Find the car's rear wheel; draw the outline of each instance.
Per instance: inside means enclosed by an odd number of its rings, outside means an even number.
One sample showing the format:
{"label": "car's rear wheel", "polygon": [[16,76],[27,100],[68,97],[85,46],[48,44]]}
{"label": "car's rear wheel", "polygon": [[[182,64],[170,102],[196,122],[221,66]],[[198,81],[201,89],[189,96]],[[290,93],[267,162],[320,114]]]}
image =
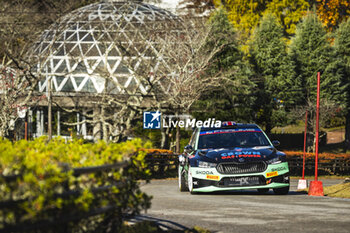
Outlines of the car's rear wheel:
{"label": "car's rear wheel", "polygon": [[274,193],[278,195],[284,195],[288,194],[290,186],[288,185],[287,187],[279,188],[277,188],[273,189]]}
{"label": "car's rear wheel", "polygon": [[261,189],[257,189],[259,193],[267,193],[269,190],[269,188],[259,188]]}
{"label": "car's rear wheel", "polygon": [[178,176],[179,186],[179,190],[182,192],[188,191],[188,189],[186,185],[186,181],[184,176],[182,172],[183,167],[179,166],[178,171]]}

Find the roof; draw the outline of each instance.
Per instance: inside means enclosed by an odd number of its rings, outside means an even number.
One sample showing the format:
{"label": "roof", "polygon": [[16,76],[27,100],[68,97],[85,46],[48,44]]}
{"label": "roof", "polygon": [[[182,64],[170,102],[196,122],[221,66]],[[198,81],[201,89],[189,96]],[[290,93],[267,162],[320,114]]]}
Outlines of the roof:
{"label": "roof", "polygon": [[250,129],[250,128],[254,129],[252,128],[260,128],[257,124],[249,123],[236,123],[236,125],[235,126],[231,126],[216,128],[207,128],[203,127],[202,126],[201,131],[216,130],[219,129],[223,129],[236,128],[234,129],[246,128]]}

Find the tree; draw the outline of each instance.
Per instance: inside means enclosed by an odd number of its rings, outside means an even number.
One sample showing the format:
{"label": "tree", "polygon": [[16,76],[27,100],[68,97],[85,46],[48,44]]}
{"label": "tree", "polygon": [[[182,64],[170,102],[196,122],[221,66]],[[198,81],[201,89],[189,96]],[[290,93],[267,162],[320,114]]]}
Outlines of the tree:
{"label": "tree", "polygon": [[316,0],[317,10],[317,12],[321,20],[328,29],[332,30],[336,29],[339,24],[347,19],[350,15],[350,2],[347,0],[334,0],[330,1],[320,0]]}
{"label": "tree", "polygon": [[266,5],[264,1],[258,0],[247,1],[241,0],[225,0],[218,3],[224,6],[228,13],[228,17],[230,21],[238,30],[242,32],[243,39],[247,39],[250,35],[251,31],[258,23],[263,13],[266,9]]}
{"label": "tree", "polygon": [[296,26],[301,20],[303,16],[305,16],[307,11],[310,6],[307,0],[287,0],[283,1],[277,0],[271,0],[273,1],[268,1],[266,9],[266,12],[274,15],[278,21],[283,27],[283,31],[286,36],[294,35],[295,34]]}
{"label": "tree", "polygon": [[290,109],[290,106],[298,102],[298,97],[300,93],[290,91],[294,86],[298,86],[297,80],[295,78],[294,65],[287,53],[286,46],[283,36],[283,29],[276,19],[273,15],[266,15],[261,21],[259,26],[255,30],[251,44],[251,62],[254,68],[256,80],[258,81],[258,97],[256,109],[260,109],[261,114],[257,120],[266,126],[266,130],[269,134],[270,131],[276,123],[272,121],[274,111],[277,115],[277,111],[281,112],[285,109]]}
{"label": "tree", "polygon": [[14,125],[19,116],[18,112],[22,111],[26,111],[29,104],[35,104],[35,100],[41,100],[33,98],[34,94],[34,89],[38,81],[28,72],[26,73],[19,70],[17,71],[2,65],[0,65],[0,104],[1,108],[0,115],[0,138],[3,137],[8,136],[8,132]]}
{"label": "tree", "polygon": [[249,37],[251,33],[252,35],[254,29],[258,24],[262,17],[267,14],[273,14],[277,18],[278,22],[282,25],[284,30],[284,34],[288,36],[293,35],[295,32],[296,25],[306,13],[307,9],[309,8],[309,4],[307,0],[289,0],[285,1],[275,0],[264,1],[260,0],[245,1],[241,0],[222,0],[220,1],[215,1],[215,5],[217,6],[223,5],[227,10],[230,20],[233,24],[235,28],[242,32],[242,38],[246,41]]}
{"label": "tree", "polygon": [[[3,87],[1,91],[2,103],[9,102],[10,110],[3,111],[4,114],[11,113],[12,117],[2,117],[2,124],[8,127],[13,120],[17,118],[16,111],[16,106],[23,107],[28,107],[29,101],[31,107],[35,107],[36,103],[41,100],[41,105],[45,105],[46,99],[29,98],[30,96],[43,95],[34,91],[37,86],[38,82],[45,81],[47,77],[45,73],[44,69],[51,66],[44,63],[52,59],[51,54],[57,52],[58,41],[61,34],[64,30],[64,26],[54,23],[61,15],[78,7],[94,2],[93,0],[81,1],[72,0],[68,1],[59,1],[55,0],[43,1],[12,1],[2,0],[1,11],[7,13],[0,16],[0,23],[4,26],[0,28],[0,40],[3,45],[0,49],[0,53],[3,58],[3,62],[7,66],[1,69],[6,69],[6,71],[1,77],[1,81],[5,84],[9,82],[7,71],[8,67],[13,67],[16,74],[10,79],[12,91]],[[34,51],[37,46],[41,46],[38,39],[43,30],[49,28],[50,24],[54,35],[47,40],[52,42],[47,47],[47,51],[36,57]],[[102,119],[86,120],[82,121],[78,124],[83,124],[87,122],[99,124],[102,121],[110,120],[114,114],[109,113],[109,117],[105,119],[103,114],[94,114]],[[64,109],[62,104],[55,102],[58,98],[54,98],[54,103],[56,106],[69,112],[76,112],[70,108]],[[128,120],[117,118],[120,127],[123,128],[123,124],[128,124]],[[94,116],[87,114],[85,117],[89,118]],[[77,101],[73,97],[71,102]],[[53,80],[49,77],[49,83]],[[71,126],[76,124],[67,124]],[[41,64],[40,68],[37,64]],[[103,127],[107,126],[103,123]],[[69,74],[66,69],[67,75]]]}
{"label": "tree", "polygon": [[[306,111],[308,112],[307,130],[308,134],[307,141],[307,151],[315,151],[316,138],[315,136],[316,114],[317,109],[316,108],[315,100],[310,99],[303,105],[297,106],[289,112],[290,118],[295,119],[304,119]],[[332,101],[325,99],[320,99],[319,120],[319,127],[327,127],[327,123],[333,118],[339,114],[341,110],[339,106]],[[320,138],[325,135],[321,130],[320,134]]]}
{"label": "tree", "polygon": [[[231,81],[226,84],[222,84],[218,87],[207,92],[197,101],[192,110],[192,112],[196,118],[203,119],[214,118],[222,120],[250,121],[253,117],[252,104],[254,101],[255,96],[252,94],[255,84],[249,79],[251,75],[251,71],[247,62],[243,61],[243,55],[239,48],[237,40],[237,34],[233,26],[228,19],[226,11],[223,9],[218,9],[211,17],[209,21],[213,28],[211,41],[208,41],[207,45],[210,49],[216,43],[220,45],[226,45],[220,53],[216,54],[212,62],[211,68],[208,70],[209,74],[214,76],[217,73],[224,72],[228,73],[227,78]],[[234,73],[234,75],[229,75],[230,73]]]}
{"label": "tree", "polygon": [[309,98],[316,99],[317,84],[316,80],[317,76],[316,77],[317,72],[321,72],[322,76],[321,85],[321,98],[332,100],[337,102],[341,101],[344,95],[341,91],[341,77],[339,71],[337,71],[337,66],[339,66],[339,62],[334,57],[334,51],[330,45],[325,29],[315,13],[310,12],[298,26],[295,37],[292,40],[290,48],[292,58],[296,65],[296,71],[298,75],[298,88],[302,90],[304,103]]}
{"label": "tree", "polygon": [[334,45],[336,52],[336,57],[339,59],[343,69],[342,78],[342,84],[344,87],[346,93],[345,110],[346,114],[345,141],[345,150],[350,148],[350,84],[349,86],[350,80],[350,18],[347,21],[341,24],[335,35],[335,40]]}
{"label": "tree", "polygon": [[[162,56],[165,62],[157,66],[157,69],[152,68],[152,76],[160,82],[153,82],[153,89],[151,91],[156,98],[157,107],[161,109],[163,105],[171,112],[177,115],[189,112],[193,104],[204,95],[212,90],[222,85],[224,86],[230,81],[227,77],[234,73],[235,69],[220,69],[212,70],[217,65],[223,65],[225,61],[220,60],[220,56],[225,53],[226,49],[232,45],[230,40],[226,40],[223,36],[218,40],[216,26],[215,22],[211,21],[207,24],[204,19],[188,18],[183,18],[176,22],[174,27],[170,27],[167,32],[161,35],[156,35],[157,44],[161,46]],[[178,127],[176,133],[177,150],[179,153],[180,133]],[[142,79],[148,75],[143,72],[151,69],[143,69],[136,73]],[[147,66],[152,67],[152,62]]]}
{"label": "tree", "polygon": [[0,0],[0,41],[4,46],[0,46],[0,58],[5,59],[5,63],[11,62],[15,58],[22,58],[23,61],[25,54],[36,41],[41,32],[57,21],[61,17],[65,14],[85,5],[87,5],[97,1],[98,0],[68,0],[64,1],[58,0],[24,0],[22,1],[18,0],[14,1],[10,0]]}
{"label": "tree", "polygon": [[[48,56],[48,60],[41,61],[42,66],[40,71],[49,73],[47,80],[54,76],[63,76],[65,82],[71,79],[70,75],[80,75],[93,74],[94,81],[101,83],[98,88],[89,94],[89,98],[80,101],[72,95],[73,109],[64,109],[68,111],[79,111],[80,107],[89,105],[97,110],[92,114],[85,114],[87,119],[76,124],[90,123],[102,125],[103,139],[107,140],[112,137],[116,142],[128,134],[134,120],[139,118],[144,110],[162,110],[172,113],[187,113],[195,101],[204,93],[217,86],[225,84],[226,71],[220,70],[215,73],[209,73],[219,54],[228,46],[227,42],[217,41],[211,38],[215,35],[212,24],[205,24],[204,19],[180,18],[164,12],[165,18],[157,17],[155,21],[145,16],[141,23],[140,17],[130,23],[130,17],[134,17],[132,9],[137,12],[139,3],[129,2],[118,12],[120,16],[116,22],[98,18],[93,21],[84,22],[82,27],[90,29],[79,34],[80,38],[85,38],[83,43],[75,43],[80,46],[71,46],[71,42],[75,36],[71,31],[72,23],[65,23],[82,20],[80,15],[67,15],[60,24],[63,28],[57,28],[55,24],[43,37],[43,41],[50,41],[48,45],[39,45],[37,51],[45,51],[34,54],[37,58]],[[65,62],[69,62],[69,66],[63,65],[57,74],[57,66],[50,66],[51,62],[55,62],[50,55],[63,54]],[[40,49],[40,46],[47,46],[51,49]],[[66,67],[80,67],[70,70]],[[50,40],[52,33],[54,40]],[[60,106],[58,100],[56,105]],[[56,77],[54,82],[58,82]],[[45,87],[45,82],[41,85]],[[94,30],[90,30],[93,26]]]}
{"label": "tree", "polygon": [[18,110],[25,110],[30,106],[34,106],[39,101],[43,99],[43,95],[36,92],[35,88],[40,78],[33,73],[33,64],[28,60],[26,54],[36,39],[40,32],[40,26],[45,25],[45,23],[38,24],[45,17],[40,15],[30,15],[31,9],[26,1],[1,1],[0,11],[7,14],[0,14],[0,41],[2,45],[0,48],[0,54],[2,62],[0,66],[0,103],[1,107],[0,120],[0,137],[8,136],[9,129],[13,127],[15,122],[18,118]]}
{"label": "tree", "polygon": [[214,9],[214,1],[212,0],[181,0],[179,3],[179,8],[182,10],[188,10],[190,14],[191,13],[202,14]]}
{"label": "tree", "polygon": [[[327,38],[327,34],[321,22],[314,12],[310,12],[297,27],[296,35],[292,40],[290,48],[292,58],[296,65],[297,78],[298,82],[294,89],[300,89],[302,94],[300,101],[296,103],[305,107],[305,111],[312,102],[314,106],[316,102],[317,86],[317,72],[321,72],[321,99],[328,101],[328,105],[341,105],[344,101],[344,97],[345,97],[341,83],[341,73],[342,71],[340,61],[335,58],[334,50],[332,48]],[[314,132],[314,125],[308,125],[308,132]],[[310,115],[310,123],[315,118],[315,114]]]}
{"label": "tree", "polygon": [[272,14],[277,17],[278,22],[282,25],[286,36],[292,36],[295,34],[296,26],[307,13],[308,10],[314,6],[321,20],[328,30],[334,30],[340,23],[348,18],[350,14],[350,4],[348,0],[334,0],[330,1],[320,0],[286,0],[282,1],[278,0],[270,0],[266,1],[258,0],[247,1],[239,0],[183,0],[180,4],[183,8],[192,9],[197,13],[202,13],[209,9],[214,5],[216,7],[224,6],[228,12],[230,20],[238,30],[242,31],[244,38],[247,39],[259,22],[262,16],[266,14]]}

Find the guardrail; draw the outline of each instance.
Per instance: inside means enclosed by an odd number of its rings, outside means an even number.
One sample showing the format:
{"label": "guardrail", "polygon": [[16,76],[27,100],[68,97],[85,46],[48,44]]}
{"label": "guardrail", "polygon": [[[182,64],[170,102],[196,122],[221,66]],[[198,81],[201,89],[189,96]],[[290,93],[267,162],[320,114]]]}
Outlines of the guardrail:
{"label": "guardrail", "polygon": [[[15,200],[12,199],[0,201],[0,210],[3,214],[3,216],[10,212],[15,219],[15,224],[9,224],[5,221],[6,217],[0,218],[0,233],[36,231],[39,230],[44,233],[46,229],[54,227],[52,226],[57,226],[62,229],[62,232],[68,232],[68,223],[74,222],[93,216],[102,214],[113,211],[120,213],[120,205],[108,203],[108,205],[95,206],[91,209],[80,214],[75,213],[71,214],[64,210],[58,211],[60,214],[52,216],[35,221],[29,219],[23,221],[23,210],[21,206],[24,202],[31,201],[27,198]],[[130,165],[130,161],[120,162],[121,163],[102,165],[103,166],[85,167],[72,169],[73,173],[73,176],[77,177],[88,174],[108,173],[125,168]],[[116,180],[111,177],[108,177],[110,185],[102,186],[90,189],[89,191],[93,194],[108,195],[108,191],[114,188],[121,188],[125,186],[127,182],[127,179]],[[53,199],[68,199],[72,197],[77,197],[82,195],[83,190],[72,190],[66,185],[64,192],[53,194]],[[11,183],[17,181],[17,179],[22,179],[22,174],[17,175],[5,176],[0,177],[3,181]],[[66,171],[70,171],[68,168]]]}

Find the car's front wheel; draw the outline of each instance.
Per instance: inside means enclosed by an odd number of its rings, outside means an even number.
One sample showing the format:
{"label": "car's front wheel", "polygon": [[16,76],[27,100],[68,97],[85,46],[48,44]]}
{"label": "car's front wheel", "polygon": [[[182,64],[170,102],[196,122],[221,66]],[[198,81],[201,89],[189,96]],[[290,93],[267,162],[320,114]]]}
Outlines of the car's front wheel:
{"label": "car's front wheel", "polygon": [[278,195],[284,195],[288,194],[290,186],[286,186],[288,187],[278,188],[273,189],[274,193]]}
{"label": "car's front wheel", "polygon": [[193,180],[192,175],[190,171],[190,167],[189,166],[188,173],[188,189],[191,194],[193,194]]}
{"label": "car's front wheel", "polygon": [[179,186],[179,190],[182,192],[188,191],[188,189],[186,185],[186,181],[182,171],[184,168],[180,166],[179,165],[178,172],[178,178]]}

